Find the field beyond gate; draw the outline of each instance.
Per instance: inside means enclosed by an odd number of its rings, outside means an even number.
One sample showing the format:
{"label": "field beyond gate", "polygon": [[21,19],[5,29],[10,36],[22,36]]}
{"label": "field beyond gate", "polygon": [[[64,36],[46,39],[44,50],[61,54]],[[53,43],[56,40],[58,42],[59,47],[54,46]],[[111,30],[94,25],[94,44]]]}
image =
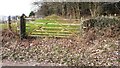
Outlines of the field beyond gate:
{"label": "field beyond gate", "polygon": [[26,31],[28,36],[32,36],[43,37],[67,37],[65,38],[72,36],[72,35],[76,35],[79,34],[79,30],[80,24],[76,24],[64,23],[60,23],[54,20],[38,20],[40,21],[35,21],[27,23],[26,24]]}

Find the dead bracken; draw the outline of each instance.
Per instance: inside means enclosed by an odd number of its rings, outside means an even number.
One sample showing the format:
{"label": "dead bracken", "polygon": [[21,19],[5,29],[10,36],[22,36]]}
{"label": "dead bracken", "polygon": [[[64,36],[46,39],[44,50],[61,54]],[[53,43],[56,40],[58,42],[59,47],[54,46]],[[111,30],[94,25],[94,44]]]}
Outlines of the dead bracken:
{"label": "dead bracken", "polygon": [[[77,65],[81,66],[82,65],[91,65],[89,66],[98,65],[104,65],[106,66],[113,65],[117,66],[119,61],[118,54],[115,53],[118,51],[118,46],[116,42],[119,39],[116,37],[112,38],[102,37],[98,37],[90,42],[90,40],[87,40],[83,37],[79,38],[79,39],[75,37],[73,38],[66,39],[60,38],[31,38],[25,39],[21,41],[20,41],[18,37],[14,37],[14,38],[8,36],[4,36],[5,35],[4,33],[10,33],[6,30],[3,30],[3,40],[3,44],[1,50],[2,48],[2,58],[3,60],[20,61],[31,61],[29,60],[35,61],[40,63],[44,62],[45,63],[53,63],[67,65],[73,65],[71,66]],[[88,43],[90,44],[87,44]]]}

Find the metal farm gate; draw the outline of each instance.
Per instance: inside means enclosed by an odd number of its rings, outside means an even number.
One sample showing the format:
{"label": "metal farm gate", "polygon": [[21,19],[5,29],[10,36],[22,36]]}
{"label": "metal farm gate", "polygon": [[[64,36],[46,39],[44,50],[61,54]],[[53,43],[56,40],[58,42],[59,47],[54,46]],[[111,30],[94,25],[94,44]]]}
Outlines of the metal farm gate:
{"label": "metal farm gate", "polygon": [[75,35],[79,34],[80,32],[80,28],[79,30],[80,24],[76,24],[64,23],[59,23],[55,22],[57,23],[53,23],[49,22],[51,23],[46,22],[42,23],[43,22],[36,22],[32,21],[26,22],[26,18],[25,20],[24,16],[21,16],[20,21],[20,29],[17,29],[20,31],[20,35],[21,39],[25,37],[26,35],[29,36],[45,37],[63,37],[67,38],[72,36]]}
{"label": "metal farm gate", "polygon": [[36,23],[32,22],[34,23],[26,23],[26,34],[27,32],[28,36],[32,36],[47,37],[69,37],[73,35],[76,35],[80,32],[79,31],[80,24],[70,24],[56,23],[42,23],[40,22]]}

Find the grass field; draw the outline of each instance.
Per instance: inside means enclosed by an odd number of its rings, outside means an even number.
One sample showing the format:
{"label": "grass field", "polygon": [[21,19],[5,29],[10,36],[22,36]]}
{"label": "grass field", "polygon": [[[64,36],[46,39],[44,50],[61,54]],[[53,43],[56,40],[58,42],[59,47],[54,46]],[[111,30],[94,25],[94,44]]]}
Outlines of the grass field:
{"label": "grass field", "polygon": [[54,37],[69,37],[71,35],[80,33],[79,32],[79,27],[80,25],[79,24],[75,24],[65,23],[59,20],[52,20],[42,19],[38,19],[40,20],[36,20],[33,22],[28,22],[26,25],[26,30],[28,34],[28,35],[37,36],[41,36],[45,37],[43,36]]}
{"label": "grass field", "polygon": [[[74,34],[74,35],[79,33],[79,30],[80,24],[72,24],[65,22],[67,21],[57,20],[43,19],[38,19],[34,21],[27,21],[26,24],[26,32],[28,36],[32,36],[47,37],[68,37]],[[19,22],[17,23],[12,23],[11,25],[13,30],[19,32]],[[0,24],[0,28],[1,27],[4,29],[8,28],[8,24],[7,23],[5,24]]]}

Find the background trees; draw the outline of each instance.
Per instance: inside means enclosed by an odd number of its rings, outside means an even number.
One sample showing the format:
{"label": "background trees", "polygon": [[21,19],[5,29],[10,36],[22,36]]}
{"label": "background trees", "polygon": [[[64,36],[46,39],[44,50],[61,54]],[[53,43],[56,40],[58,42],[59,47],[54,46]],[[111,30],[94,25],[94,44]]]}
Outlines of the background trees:
{"label": "background trees", "polygon": [[78,19],[83,16],[90,16],[95,17],[101,15],[105,13],[110,14],[120,14],[120,4],[119,4],[120,2],[109,3],[107,2],[108,3],[103,2],[105,3],[99,2],[44,2],[38,3],[40,2],[34,2],[33,4],[38,6],[39,7],[36,12],[38,15],[49,16],[47,15],[55,14],[63,17],[68,18]]}
{"label": "background trees", "polygon": [[29,15],[29,17],[34,16],[35,16],[35,14],[32,10]]}

